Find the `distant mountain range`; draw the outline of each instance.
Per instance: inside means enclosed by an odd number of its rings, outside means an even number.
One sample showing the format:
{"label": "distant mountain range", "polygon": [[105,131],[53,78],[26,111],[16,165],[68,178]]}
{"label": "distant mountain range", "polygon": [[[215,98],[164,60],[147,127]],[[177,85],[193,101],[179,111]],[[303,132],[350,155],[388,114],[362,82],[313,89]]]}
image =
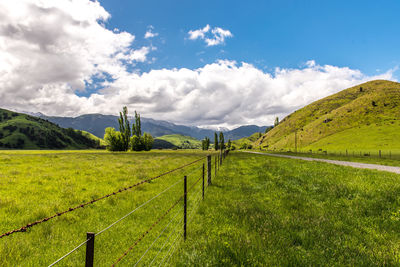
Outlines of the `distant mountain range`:
{"label": "distant mountain range", "polygon": [[[98,137],[103,138],[104,134],[105,128],[109,127],[113,127],[118,130],[118,117],[113,115],[91,114],[87,114],[76,117],[65,117],[49,116],[39,113],[27,113],[36,116],[54,123],[64,128],[72,128],[89,132]],[[156,120],[148,118],[141,118],[142,128],[142,132],[148,132],[155,137],[157,137],[165,135],[178,134],[186,136],[190,136],[200,140],[207,136],[213,141],[215,131],[210,129],[204,129],[197,127],[191,127],[182,125],[178,125],[170,122],[160,120]],[[262,132],[263,134],[268,126],[245,125],[232,130],[224,130],[225,139],[237,140],[238,139],[249,136],[257,132]]]}

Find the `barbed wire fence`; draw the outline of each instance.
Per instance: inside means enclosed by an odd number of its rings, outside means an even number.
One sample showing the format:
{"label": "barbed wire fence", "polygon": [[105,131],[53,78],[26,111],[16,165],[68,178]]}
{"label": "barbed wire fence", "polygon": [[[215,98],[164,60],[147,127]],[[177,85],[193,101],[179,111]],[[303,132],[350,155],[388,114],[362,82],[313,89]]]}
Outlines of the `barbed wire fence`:
{"label": "barbed wire fence", "polygon": [[[135,260],[134,267],[142,262],[145,257],[152,248],[155,249],[155,245],[161,241],[163,234],[166,238],[153,258],[149,259],[151,265],[155,264],[159,259],[159,265],[168,263],[178,246],[181,239],[186,240],[188,223],[193,219],[193,215],[198,209],[202,200],[204,200],[206,188],[212,184],[212,172],[214,169],[214,178],[216,178],[217,172],[222,164],[223,160],[228,155],[228,151],[222,151],[214,156],[214,164],[212,164],[212,156],[209,155],[154,177],[144,180],[133,185],[69,209],[65,211],[24,226],[28,228],[69,212],[79,208],[83,205],[88,205],[103,199],[130,189],[137,186],[151,181],[184,168],[201,162],[201,165],[196,167],[177,181],[168,186],[159,193],[153,196],[104,228],[96,233],[87,231],[85,240],[47,266],[55,266],[67,258],[80,248],[86,245],[85,258],[85,266],[94,266],[95,238],[120,223],[125,219],[174,188],[183,183],[183,193],[177,197],[169,207],[148,226],[122,254],[114,260],[112,266],[115,266],[123,260],[162,222],[166,221],[166,225],[161,229],[159,233],[141,255]],[[5,237],[17,232],[22,232],[21,228],[10,231],[0,236]],[[187,181],[192,175],[196,181],[188,186]],[[194,173],[200,170],[202,174],[197,177]],[[158,259],[162,251],[166,251],[162,258]],[[188,215],[188,203],[191,207],[191,211]],[[165,220],[171,213],[172,215],[169,221]],[[201,187],[195,190],[200,182]],[[183,207],[179,208],[179,204],[183,204]],[[175,213],[171,212],[177,208]]]}
{"label": "barbed wire fence", "polygon": [[108,194],[84,203],[78,205],[74,207],[71,207],[66,210],[57,213],[51,216],[43,218],[34,222],[26,224],[26,225],[16,229],[0,234],[0,238],[2,238],[18,232],[26,232],[27,229],[39,224],[43,223],[55,218],[84,207],[88,205],[93,204],[99,201],[126,191],[139,186],[143,184],[148,183],[156,179],[160,178],[194,164],[204,159],[204,157],[201,158],[189,163],[176,168],[169,171],[148,179],[143,180],[132,185],[127,187],[121,188],[120,189]]}

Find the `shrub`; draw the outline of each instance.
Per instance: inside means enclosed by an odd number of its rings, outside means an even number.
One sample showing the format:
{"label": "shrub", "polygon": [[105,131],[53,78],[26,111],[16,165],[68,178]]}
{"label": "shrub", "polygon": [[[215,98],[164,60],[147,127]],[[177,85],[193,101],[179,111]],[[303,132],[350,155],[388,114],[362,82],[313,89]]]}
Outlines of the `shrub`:
{"label": "shrub", "polygon": [[105,129],[105,132],[104,139],[106,143],[106,146],[107,150],[114,151],[123,151],[124,149],[124,144],[123,139],[121,133],[117,131],[113,128],[111,127],[109,127]]}

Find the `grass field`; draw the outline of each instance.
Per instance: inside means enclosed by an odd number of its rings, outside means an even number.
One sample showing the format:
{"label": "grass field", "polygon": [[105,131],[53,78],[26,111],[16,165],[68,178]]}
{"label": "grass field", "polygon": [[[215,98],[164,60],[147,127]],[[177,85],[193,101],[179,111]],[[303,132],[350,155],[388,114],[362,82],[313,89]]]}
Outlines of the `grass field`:
{"label": "grass field", "polygon": [[158,137],[155,139],[162,140],[163,140],[168,142],[179,148],[190,149],[196,149],[201,148],[201,141],[189,136],[185,136],[178,134],[172,134],[170,135],[166,135]]}
{"label": "grass field", "polygon": [[[207,154],[197,151],[174,152],[170,151],[137,153],[110,153],[101,151],[0,151],[0,232],[3,233],[101,196],[193,161]],[[192,166],[87,206],[33,227],[22,233],[17,233],[0,239],[0,257],[2,266],[37,266],[48,265],[75,247],[86,239],[86,232],[98,232],[169,186],[175,184],[171,189],[96,238],[95,266],[110,266],[130,246],[135,242],[137,237],[142,233],[183,194],[183,176],[188,174],[188,187],[201,175],[202,161]],[[173,217],[182,218],[182,203],[180,202],[165,219],[160,222],[126,258],[122,263],[130,263],[143,253],[147,247]],[[84,246],[59,263],[63,266],[71,266],[84,265]],[[189,194],[189,212],[193,207],[194,192],[199,193],[200,183]],[[148,253],[144,263],[153,257],[162,245],[158,243]],[[161,260],[162,253],[156,261]],[[170,232],[169,227],[164,234]],[[164,241],[162,236],[159,241]]]}
{"label": "grass field", "polygon": [[340,266],[376,266],[400,264],[400,175],[383,172],[356,169],[315,162],[276,158],[259,155],[249,155],[242,153],[231,153],[224,163],[222,169],[201,206],[188,230],[188,240],[174,253],[171,264],[178,266]]}
{"label": "grass field", "polygon": [[[201,182],[188,193],[188,213],[193,215],[188,217],[188,239],[184,242],[179,239],[182,233],[182,206],[181,202],[135,246],[118,265],[133,266],[153,243],[140,265],[165,263],[178,266],[260,266],[293,265],[398,265],[400,261],[400,182],[400,175],[368,170],[361,170],[315,162],[278,158],[238,152],[230,154],[215,177],[213,172],[213,185],[207,188],[205,200],[200,202],[196,211],[197,200],[201,195]],[[0,156],[0,232],[2,233],[100,196],[190,162],[207,154],[199,151],[165,151],[134,153],[113,153],[93,151],[1,151]],[[97,237],[95,241],[95,266],[111,266],[183,193],[182,177],[188,174],[188,187],[200,177],[204,160],[189,167],[122,193],[113,196],[31,228],[26,233],[19,233],[0,239],[0,255],[4,266],[29,266],[48,265],[87,239],[86,232],[92,231],[97,233],[160,192],[173,185],[168,191]],[[60,266],[83,266],[85,258],[83,246],[59,263]],[[174,240],[178,240],[176,250],[169,261],[167,256]]]}

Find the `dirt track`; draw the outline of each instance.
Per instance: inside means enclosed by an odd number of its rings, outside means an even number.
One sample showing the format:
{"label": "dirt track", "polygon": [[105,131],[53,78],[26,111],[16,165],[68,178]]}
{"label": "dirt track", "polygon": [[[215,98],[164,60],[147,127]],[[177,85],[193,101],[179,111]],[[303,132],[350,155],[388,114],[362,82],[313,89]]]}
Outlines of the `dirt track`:
{"label": "dirt track", "polygon": [[354,162],[345,161],[333,160],[326,159],[312,158],[307,157],[293,156],[277,154],[264,153],[258,152],[244,151],[244,153],[249,153],[258,154],[276,157],[281,157],[285,158],[298,159],[309,161],[316,161],[329,163],[339,165],[365,169],[371,169],[390,172],[400,174],[400,167],[388,166],[375,164],[371,164]]}

